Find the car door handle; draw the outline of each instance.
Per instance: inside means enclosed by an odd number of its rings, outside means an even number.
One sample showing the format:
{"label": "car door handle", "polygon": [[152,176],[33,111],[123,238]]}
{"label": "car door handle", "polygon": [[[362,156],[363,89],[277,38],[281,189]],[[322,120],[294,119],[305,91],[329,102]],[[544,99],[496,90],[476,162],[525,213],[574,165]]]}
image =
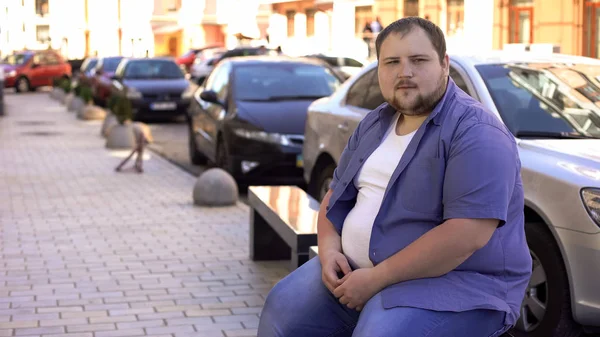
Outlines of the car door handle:
{"label": "car door handle", "polygon": [[344,131],[348,131],[349,129],[349,127],[347,123],[346,122],[338,124],[338,129]]}

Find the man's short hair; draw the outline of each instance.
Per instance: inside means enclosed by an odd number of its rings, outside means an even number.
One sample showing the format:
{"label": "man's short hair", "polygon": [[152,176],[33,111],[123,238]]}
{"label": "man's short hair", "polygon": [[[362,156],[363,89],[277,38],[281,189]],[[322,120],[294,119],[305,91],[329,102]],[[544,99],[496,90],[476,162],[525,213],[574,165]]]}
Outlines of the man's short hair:
{"label": "man's short hair", "polygon": [[381,46],[385,39],[392,33],[398,33],[402,35],[409,33],[416,27],[423,29],[429,38],[439,57],[441,63],[446,54],[446,43],[443,31],[436,25],[430,21],[419,17],[412,16],[410,17],[406,17],[393,22],[384,28],[378,35],[376,39],[376,51],[377,59],[379,59]]}

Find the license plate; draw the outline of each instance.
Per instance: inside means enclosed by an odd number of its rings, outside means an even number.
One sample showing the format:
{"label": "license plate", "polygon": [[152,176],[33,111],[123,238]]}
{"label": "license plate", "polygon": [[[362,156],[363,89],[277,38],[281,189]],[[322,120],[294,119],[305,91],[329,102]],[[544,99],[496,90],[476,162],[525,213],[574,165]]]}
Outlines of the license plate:
{"label": "license plate", "polygon": [[174,102],[157,102],[151,104],[150,107],[153,110],[175,110],[176,108],[176,103]]}
{"label": "license plate", "polygon": [[302,154],[299,154],[297,155],[296,166],[300,168],[303,167],[303,158]]}

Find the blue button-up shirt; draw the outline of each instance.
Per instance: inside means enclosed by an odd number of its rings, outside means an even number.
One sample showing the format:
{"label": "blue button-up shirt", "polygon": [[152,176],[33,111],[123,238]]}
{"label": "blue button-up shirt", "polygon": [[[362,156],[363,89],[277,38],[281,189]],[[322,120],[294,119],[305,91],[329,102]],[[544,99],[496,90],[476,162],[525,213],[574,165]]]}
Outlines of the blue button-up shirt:
{"label": "blue button-up shirt", "polygon": [[[431,229],[452,218],[499,219],[500,225],[488,243],[451,272],[439,277],[410,280],[392,285],[383,290],[383,304],[385,308],[405,306],[441,311],[463,311],[475,309],[492,309],[506,312],[505,325],[514,325],[519,316],[519,310],[531,272],[531,261],[524,231],[524,197],[520,171],[520,162],[515,139],[500,120],[475,100],[461,90],[449,79],[447,89],[443,97],[415,134],[389,181],[379,212],[374,221],[369,248],[370,260],[376,265],[401,250]],[[326,215],[341,236],[344,220],[356,202],[358,190],[354,181],[364,162],[379,145],[391,124],[395,110],[385,103],[368,114],[360,123],[350,138],[337,167],[331,185],[332,193]]]}

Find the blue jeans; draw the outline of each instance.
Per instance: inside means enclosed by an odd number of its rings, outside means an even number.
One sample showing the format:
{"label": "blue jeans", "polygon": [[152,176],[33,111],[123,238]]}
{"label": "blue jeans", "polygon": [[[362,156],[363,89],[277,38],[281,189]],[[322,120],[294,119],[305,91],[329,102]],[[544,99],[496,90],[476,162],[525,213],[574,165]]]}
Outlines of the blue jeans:
{"label": "blue jeans", "polygon": [[378,337],[465,337],[497,337],[507,330],[503,324],[505,313],[491,310],[474,310],[462,312],[440,312],[408,307],[398,307],[390,309],[383,309],[380,292],[367,302],[362,311],[358,312],[341,304],[325,286],[321,278],[321,265],[318,258],[313,258],[279,282],[269,293],[261,314],[258,330],[258,337],[340,337],[344,336],[361,337],[373,336]]}

